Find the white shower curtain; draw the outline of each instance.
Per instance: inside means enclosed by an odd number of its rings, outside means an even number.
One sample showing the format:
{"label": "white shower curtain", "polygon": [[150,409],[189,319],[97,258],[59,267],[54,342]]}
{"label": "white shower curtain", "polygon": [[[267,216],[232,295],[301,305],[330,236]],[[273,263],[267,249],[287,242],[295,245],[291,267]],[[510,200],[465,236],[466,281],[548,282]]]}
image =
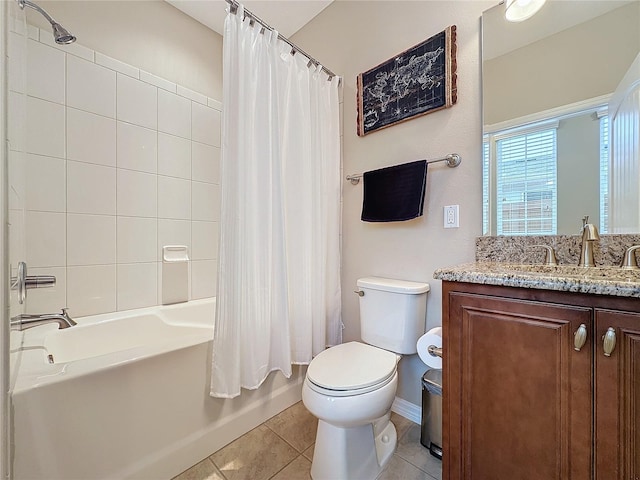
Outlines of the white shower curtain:
{"label": "white shower curtain", "polygon": [[338,77],[330,79],[318,68],[307,68],[308,59],[299,54],[291,55],[291,47],[277,38],[277,32],[261,31],[260,25],[251,26],[241,6],[236,14],[228,13],[224,30],[223,141],[221,168],[221,208],[218,291],[212,362],[211,396],[230,398],[239,395],[241,388],[257,389],[271,371],[279,370],[289,378],[293,364],[306,364],[327,346],[341,342],[340,265],[340,150]]}

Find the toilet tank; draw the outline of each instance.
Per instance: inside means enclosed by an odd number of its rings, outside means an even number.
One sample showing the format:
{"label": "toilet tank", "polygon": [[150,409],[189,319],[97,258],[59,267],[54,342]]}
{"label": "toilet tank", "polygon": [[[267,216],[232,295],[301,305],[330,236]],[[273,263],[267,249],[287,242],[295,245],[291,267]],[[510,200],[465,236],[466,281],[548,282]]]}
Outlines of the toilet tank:
{"label": "toilet tank", "polygon": [[426,300],[429,284],[425,283],[375,277],[369,277],[358,279],[357,285],[362,293],[359,298],[361,338],[364,342],[386,350],[401,354],[412,354],[417,353],[416,344],[419,337],[424,333],[426,316]]}

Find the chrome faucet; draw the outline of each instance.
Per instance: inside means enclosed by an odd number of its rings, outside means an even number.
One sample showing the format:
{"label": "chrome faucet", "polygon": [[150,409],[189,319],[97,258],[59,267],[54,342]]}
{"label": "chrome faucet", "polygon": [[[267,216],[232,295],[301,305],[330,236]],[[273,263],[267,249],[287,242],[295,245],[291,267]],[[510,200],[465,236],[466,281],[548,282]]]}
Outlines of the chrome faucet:
{"label": "chrome faucet", "polygon": [[20,314],[11,318],[11,329],[21,331],[49,323],[58,323],[60,329],[68,328],[77,325],[77,324],[69,315],[66,308],[63,308],[61,313],[47,314]]}
{"label": "chrome faucet", "polygon": [[582,246],[578,266],[583,267],[595,267],[593,244],[594,241],[599,240],[599,235],[596,225],[588,223],[588,216],[584,216],[582,220],[583,221],[582,232]]}

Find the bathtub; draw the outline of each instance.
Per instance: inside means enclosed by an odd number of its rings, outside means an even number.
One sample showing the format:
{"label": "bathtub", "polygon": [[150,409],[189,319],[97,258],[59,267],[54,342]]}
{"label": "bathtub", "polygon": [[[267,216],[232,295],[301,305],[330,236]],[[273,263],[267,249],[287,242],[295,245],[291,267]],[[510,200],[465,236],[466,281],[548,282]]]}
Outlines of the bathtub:
{"label": "bathtub", "polygon": [[76,327],[58,330],[56,325],[41,326],[23,332],[20,349],[12,353],[19,365],[12,396],[13,448],[12,466],[14,479],[169,479],[299,400],[304,376],[303,368],[296,368],[290,380],[273,373],[258,390],[245,391],[236,399],[215,399],[208,396],[215,299],[205,299],[172,306],[164,306],[78,318]]}

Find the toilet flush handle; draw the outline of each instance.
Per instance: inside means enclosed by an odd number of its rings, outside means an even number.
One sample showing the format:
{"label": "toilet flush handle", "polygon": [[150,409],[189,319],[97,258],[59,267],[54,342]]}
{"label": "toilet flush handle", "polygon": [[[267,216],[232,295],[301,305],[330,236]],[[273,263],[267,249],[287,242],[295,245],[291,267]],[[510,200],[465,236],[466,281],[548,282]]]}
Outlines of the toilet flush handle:
{"label": "toilet flush handle", "polygon": [[365,292],[363,291],[357,290],[353,292],[357,294],[357,295],[361,297],[365,295]]}

